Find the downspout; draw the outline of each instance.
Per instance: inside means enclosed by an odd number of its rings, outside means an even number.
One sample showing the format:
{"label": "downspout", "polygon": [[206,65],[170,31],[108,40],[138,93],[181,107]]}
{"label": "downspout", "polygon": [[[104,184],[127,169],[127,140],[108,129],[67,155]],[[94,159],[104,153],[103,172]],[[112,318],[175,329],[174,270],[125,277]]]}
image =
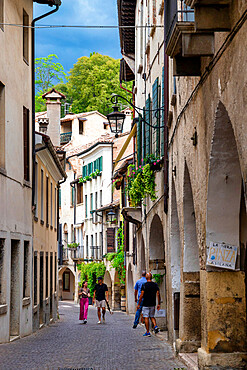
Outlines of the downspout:
{"label": "downspout", "polygon": [[59,4],[55,4],[56,8],[32,20],[31,25],[31,58],[31,66],[32,98],[32,209],[34,209],[35,197],[35,162],[36,158],[35,151],[35,23],[40,20],[58,11],[59,7],[61,4],[60,0],[57,0]]}

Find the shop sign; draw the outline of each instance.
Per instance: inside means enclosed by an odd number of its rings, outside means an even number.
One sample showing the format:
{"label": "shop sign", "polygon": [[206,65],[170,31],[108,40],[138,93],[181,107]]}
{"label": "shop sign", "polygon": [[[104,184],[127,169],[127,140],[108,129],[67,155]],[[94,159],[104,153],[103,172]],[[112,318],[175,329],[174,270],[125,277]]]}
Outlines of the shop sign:
{"label": "shop sign", "polygon": [[210,242],[207,259],[207,265],[210,266],[222,268],[226,269],[235,270],[236,268],[236,263],[238,251],[238,247],[223,243],[214,242]]}

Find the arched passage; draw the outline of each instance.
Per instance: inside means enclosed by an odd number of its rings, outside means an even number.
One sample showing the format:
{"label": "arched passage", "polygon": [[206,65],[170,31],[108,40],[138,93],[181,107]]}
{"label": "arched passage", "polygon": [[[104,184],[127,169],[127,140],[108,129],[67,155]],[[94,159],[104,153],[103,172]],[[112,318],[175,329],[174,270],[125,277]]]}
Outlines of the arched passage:
{"label": "arched passage", "polygon": [[[166,287],[165,264],[165,245],[163,231],[163,226],[160,217],[156,214],[153,218],[150,228],[149,245],[149,268],[152,274],[160,275],[161,280],[160,281],[160,293],[162,302],[161,307],[162,309],[166,309]],[[166,317],[157,318],[157,322],[160,328],[166,329]]]}
{"label": "arched passage", "polygon": [[173,336],[172,340],[174,341],[178,337],[179,323],[179,317],[180,295],[180,260],[181,253],[180,234],[179,223],[177,207],[176,194],[174,181],[172,181],[172,190],[171,213],[170,240],[171,266],[171,273],[172,295],[172,312],[170,312],[170,324],[173,329]]}
{"label": "arched passage", "polygon": [[109,271],[106,271],[105,274],[104,278],[104,282],[107,286],[108,287],[109,303],[110,307],[112,307],[112,282],[111,277]]}
{"label": "arched passage", "polygon": [[197,240],[196,225],[196,220],[193,195],[189,171],[186,163],[185,162],[184,177],[183,208],[184,216],[184,227],[183,260],[180,293],[179,336],[180,339],[177,342],[178,347],[181,352],[194,352],[201,344],[201,313],[200,290],[200,276],[199,253],[199,249]]}
{"label": "arched passage", "polygon": [[[246,350],[246,305],[244,295],[244,291],[246,291],[246,285],[244,275],[238,268],[242,268],[246,272],[246,243],[246,210],[242,186],[242,180],[241,171],[236,141],[232,125],[228,114],[224,105],[220,101],[216,112],[215,123],[210,156],[208,184],[206,228],[206,242],[208,249],[212,242],[219,243],[225,243],[231,246],[235,246],[239,248],[241,252],[241,258],[238,257],[234,270],[218,267],[207,266],[204,279],[207,289],[206,302],[203,302],[202,306],[204,310],[203,316],[209,316],[205,325],[208,331],[213,325],[215,332],[221,333],[221,340],[212,343],[210,336],[205,335],[203,342],[208,347],[210,352],[241,352]],[[237,300],[229,299],[237,296]],[[221,258],[227,259],[227,256]]]}
{"label": "arched passage", "polygon": [[75,276],[74,274],[69,267],[63,267],[59,272],[59,296],[61,300],[74,300],[75,296]]}
{"label": "arched passage", "polygon": [[133,276],[131,268],[131,264],[130,263],[128,267],[127,278],[127,295],[128,309],[128,313],[134,313],[135,311],[134,291],[134,289]]}

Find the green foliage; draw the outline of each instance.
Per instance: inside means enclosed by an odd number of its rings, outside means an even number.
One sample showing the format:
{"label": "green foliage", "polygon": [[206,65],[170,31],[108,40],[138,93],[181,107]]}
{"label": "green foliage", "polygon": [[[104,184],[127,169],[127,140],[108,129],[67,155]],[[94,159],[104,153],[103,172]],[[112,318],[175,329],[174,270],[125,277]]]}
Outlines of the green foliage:
{"label": "green foliage", "polygon": [[[112,109],[109,99],[113,93],[119,94],[123,94],[123,90],[119,86],[119,77],[120,61],[107,56],[102,55],[98,53],[91,53],[89,57],[83,57],[79,58],[70,71],[67,83],[62,85],[55,86],[56,89],[65,93],[68,102],[72,101],[72,108],[73,113],[78,113],[97,110],[103,114],[108,114]],[[127,84],[127,88],[131,90],[131,82]],[[61,87],[66,90],[62,91]]]}
{"label": "green foliage", "polygon": [[156,282],[158,285],[159,286],[162,284],[164,276],[166,275],[164,274],[153,274],[153,277]]}
{"label": "green foliage", "polygon": [[78,248],[79,247],[79,243],[74,243],[76,242],[68,244],[68,248]]}
{"label": "green foliage", "polygon": [[151,200],[153,201],[157,199],[155,188],[155,176],[150,164],[146,164],[137,168],[133,165],[128,166],[128,170],[127,174],[128,178],[128,183],[126,189],[129,197],[134,207],[138,206],[146,196],[150,196]]}
{"label": "green foliage", "polygon": [[[42,111],[46,110],[46,106],[45,102],[42,98],[43,94],[51,89],[55,85],[53,84],[62,83],[66,77],[67,77],[63,67],[60,63],[55,60],[59,58],[55,54],[51,54],[46,57],[36,58],[35,61],[35,87],[37,92],[35,99],[35,108],[36,112]],[[61,93],[62,92],[60,88]]]}
{"label": "green foliage", "polygon": [[118,230],[117,235],[118,245],[118,249],[116,253],[109,253],[106,255],[106,259],[111,262],[111,268],[115,268],[118,274],[119,279],[121,284],[125,284],[126,271],[124,265],[124,238],[123,229],[121,226]]}
{"label": "green foliage", "polygon": [[97,282],[97,278],[101,276],[104,277],[105,272],[106,268],[103,262],[98,263],[96,262],[92,262],[90,263],[83,263],[79,265],[78,266],[78,270],[82,271],[81,272],[80,285],[85,281],[89,282],[88,283],[88,287],[90,291],[90,294],[92,297],[94,289]]}
{"label": "green foliage", "polygon": [[86,177],[82,177],[79,179],[79,183],[85,183],[87,181],[92,181],[90,180],[95,179],[98,177],[96,176],[101,176],[102,172],[97,169],[97,170],[89,175],[85,176]]}

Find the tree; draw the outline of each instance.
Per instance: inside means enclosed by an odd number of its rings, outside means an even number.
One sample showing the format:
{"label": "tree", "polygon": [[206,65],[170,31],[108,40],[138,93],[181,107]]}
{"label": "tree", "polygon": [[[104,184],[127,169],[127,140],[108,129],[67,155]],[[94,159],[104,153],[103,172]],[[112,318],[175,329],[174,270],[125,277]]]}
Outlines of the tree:
{"label": "tree", "polygon": [[36,111],[40,111],[45,110],[45,103],[42,98],[43,94],[51,89],[54,85],[58,83],[62,83],[67,76],[62,65],[55,60],[59,58],[55,54],[51,54],[46,57],[36,58],[35,61],[35,73],[36,81],[35,79],[36,95],[35,101],[36,107]]}
{"label": "tree", "polygon": [[[120,61],[107,56],[100,55],[99,53],[91,53],[89,57],[81,57],[70,71],[67,84],[68,88],[66,97],[72,101],[72,109],[73,113],[77,113],[97,110],[103,114],[109,113],[112,109],[109,99],[112,93],[123,94],[123,91],[120,87],[119,77]],[[130,88],[131,83],[129,83],[127,88]]]}

